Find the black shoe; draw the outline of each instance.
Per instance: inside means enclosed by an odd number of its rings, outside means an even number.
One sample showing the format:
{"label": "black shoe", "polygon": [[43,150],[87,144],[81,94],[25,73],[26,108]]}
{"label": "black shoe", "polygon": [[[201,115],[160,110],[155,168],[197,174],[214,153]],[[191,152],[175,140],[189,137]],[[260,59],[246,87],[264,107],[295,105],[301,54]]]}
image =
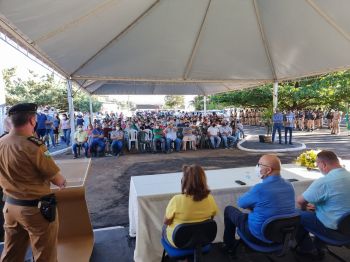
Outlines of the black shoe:
{"label": "black shoe", "polygon": [[219,249],[223,254],[228,255],[232,258],[237,258],[236,254],[237,248],[239,244],[239,241],[236,240],[235,245],[234,243],[232,247],[227,246],[225,243],[221,243],[221,246],[220,244]]}
{"label": "black shoe", "polygon": [[235,248],[237,244],[236,244],[231,247],[227,246],[225,243],[221,243],[219,246],[219,250],[224,254],[233,255],[235,255],[235,250],[236,252]]}
{"label": "black shoe", "polygon": [[288,144],[293,145],[293,143],[291,142]]}
{"label": "black shoe", "polygon": [[310,251],[302,251],[299,246],[295,249],[295,253],[299,256],[307,258],[313,260],[317,261],[321,260],[325,257],[325,253],[324,250],[318,249],[315,248],[314,250]]}

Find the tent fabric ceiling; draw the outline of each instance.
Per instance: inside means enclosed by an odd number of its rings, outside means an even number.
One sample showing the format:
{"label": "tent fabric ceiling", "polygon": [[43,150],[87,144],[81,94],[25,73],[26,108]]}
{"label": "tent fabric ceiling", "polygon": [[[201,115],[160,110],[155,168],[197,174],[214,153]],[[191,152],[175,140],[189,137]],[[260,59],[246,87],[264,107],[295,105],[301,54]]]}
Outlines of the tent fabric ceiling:
{"label": "tent fabric ceiling", "polygon": [[116,94],[120,93],[147,94],[209,94],[253,86],[268,82],[289,80],[344,69],[350,68],[350,1],[344,0],[184,0],[81,0],[61,1],[39,0],[26,1],[18,0],[1,0],[0,5],[0,30],[36,55],[66,77],[75,80],[90,92],[97,94]]}

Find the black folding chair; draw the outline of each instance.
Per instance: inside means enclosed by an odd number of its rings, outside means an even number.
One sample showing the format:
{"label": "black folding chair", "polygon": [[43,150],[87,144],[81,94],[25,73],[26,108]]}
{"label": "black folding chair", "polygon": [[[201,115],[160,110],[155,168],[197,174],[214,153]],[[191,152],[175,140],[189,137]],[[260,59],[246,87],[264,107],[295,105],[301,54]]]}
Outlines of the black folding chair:
{"label": "black folding chair", "polygon": [[176,227],[173,233],[173,241],[177,248],[176,248],[171,245],[162,237],[161,242],[164,248],[162,259],[162,262],[166,261],[165,259],[167,253],[169,257],[178,259],[194,255],[194,262],[198,262],[202,260],[202,253],[206,253],[210,251],[210,243],[215,239],[217,232],[217,225],[214,220],[210,219],[202,222],[181,224]]}

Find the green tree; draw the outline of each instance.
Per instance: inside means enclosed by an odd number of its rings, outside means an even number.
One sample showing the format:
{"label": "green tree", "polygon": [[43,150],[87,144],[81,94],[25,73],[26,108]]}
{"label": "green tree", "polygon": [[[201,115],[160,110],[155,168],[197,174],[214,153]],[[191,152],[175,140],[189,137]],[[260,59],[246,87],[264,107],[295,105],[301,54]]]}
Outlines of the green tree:
{"label": "green tree", "polygon": [[[16,77],[16,68],[3,69],[3,78],[5,83],[6,95],[6,105],[13,105],[22,102],[32,102],[36,103],[40,106],[44,106],[47,105],[52,106],[63,111],[68,111],[67,91],[65,82],[55,80],[53,73],[42,76],[39,76],[32,71],[29,71],[29,78],[26,80]],[[81,111],[89,111],[89,99],[88,95],[79,89],[73,88],[73,98],[75,109]],[[95,112],[101,110],[102,103],[98,102],[97,99],[93,98],[93,109]]]}
{"label": "green tree", "polygon": [[165,103],[165,107],[169,109],[171,109],[184,108],[185,106],[184,100],[184,96],[174,95],[166,95],[164,99]]}
{"label": "green tree", "polygon": [[225,107],[233,106],[236,107],[262,108],[268,107],[272,102],[272,85],[265,85],[260,87],[229,92],[215,95],[211,96],[211,101],[217,104],[220,104]]}
{"label": "green tree", "polygon": [[[283,82],[279,84],[278,107],[283,110],[292,109],[290,110],[309,108],[337,108],[343,111],[345,111],[346,104],[350,101],[350,71],[348,70],[328,74],[310,79],[305,79],[298,81]],[[211,96],[211,101],[215,102],[217,105],[241,107],[258,108],[269,109],[272,104],[272,85],[271,84],[249,89],[247,89],[220,94]]]}
{"label": "green tree", "polygon": [[[76,111],[86,112],[90,112],[90,100],[89,95],[79,90],[74,94],[73,102],[74,106],[74,107]],[[93,96],[92,99],[92,104],[93,112],[96,112],[100,111],[102,106],[102,102],[98,101],[96,97]]]}
{"label": "green tree", "polygon": [[196,111],[199,111],[204,110],[204,96],[199,95],[195,97],[194,98],[191,102],[190,100],[190,104],[194,107]]}

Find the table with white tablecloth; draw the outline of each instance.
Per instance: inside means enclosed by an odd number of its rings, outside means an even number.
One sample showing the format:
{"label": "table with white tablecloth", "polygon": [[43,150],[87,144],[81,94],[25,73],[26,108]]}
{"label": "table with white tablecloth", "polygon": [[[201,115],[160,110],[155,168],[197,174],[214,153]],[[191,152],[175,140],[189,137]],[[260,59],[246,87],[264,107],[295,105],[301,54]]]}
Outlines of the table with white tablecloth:
{"label": "table with white tablecloth", "polygon": [[[162,247],[160,243],[161,233],[164,217],[166,207],[170,199],[176,194],[181,193],[181,182],[182,172],[174,173],[131,177],[130,185],[129,208],[129,226],[130,236],[136,236],[136,244],[134,258],[136,262],[146,262],[161,261]],[[226,206],[231,205],[236,206],[237,199],[254,185],[262,181],[255,175],[255,167],[243,167],[239,168],[212,170],[207,170],[206,173],[208,184],[219,208],[221,212],[214,218],[218,226],[218,230],[215,242],[222,241],[224,226],[224,220],[223,213]],[[302,194],[312,181],[323,175],[317,171],[308,171],[306,168],[290,164],[282,166],[282,177],[289,179],[295,179],[299,180],[293,183],[296,195]],[[247,184],[245,185],[240,185],[235,182],[237,179]]]}

